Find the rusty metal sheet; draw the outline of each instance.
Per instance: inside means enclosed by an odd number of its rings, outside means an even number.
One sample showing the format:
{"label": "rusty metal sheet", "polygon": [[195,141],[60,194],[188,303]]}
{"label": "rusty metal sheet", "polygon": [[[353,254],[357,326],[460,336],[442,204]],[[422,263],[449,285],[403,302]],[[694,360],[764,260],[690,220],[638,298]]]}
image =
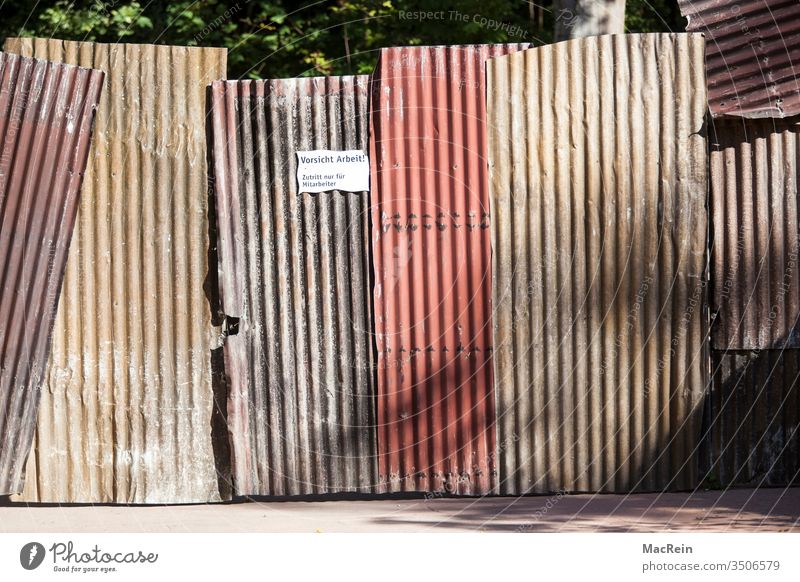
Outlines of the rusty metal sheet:
{"label": "rusty metal sheet", "polygon": [[800,2],[793,0],[678,0],[681,12],[688,20],[687,31],[704,33],[706,37],[706,64],[709,106],[713,116],[770,117],[785,117],[800,114]]}
{"label": "rusty metal sheet", "polygon": [[707,398],[704,414],[704,440],[702,452],[702,473],[708,487],[739,485],[755,487],[797,485],[800,480],[800,349],[737,351],[712,351],[713,386]]}
{"label": "rusty metal sheet", "polygon": [[107,86],[98,108],[96,130],[54,330],[52,355],[45,377],[34,450],[22,499],[26,501],[150,503],[206,502],[220,499],[212,437],[212,349],[219,334],[204,285],[209,274],[209,239],[205,120],[206,87],[211,81],[225,76],[227,50],[128,44],[99,44],[40,39],[7,39],[4,50],[105,70]]}
{"label": "rusty metal sheet", "polygon": [[375,299],[378,369],[379,474],[381,491],[427,491],[464,494],[483,494],[495,489],[494,449],[495,443],[492,361],[489,214],[487,189],[484,66],[486,59],[527,47],[527,45],[478,45],[453,47],[407,47],[382,49],[372,83],[372,128],[371,139],[373,199],[372,223],[375,275]]}
{"label": "rusty metal sheet", "polygon": [[585,38],[523,51],[487,62],[490,188],[492,220],[495,374],[497,391],[499,490],[503,495],[560,491],[625,491],[691,488],[697,481],[696,453],[700,432],[700,411],[707,377],[707,314],[705,308],[707,153],[705,131],[706,96],[703,69],[703,37],[698,34],[634,34]]}
{"label": "rusty metal sheet", "polygon": [[800,347],[798,320],[800,316],[800,265],[798,259],[800,236],[798,229],[798,181],[800,177],[800,127],[796,120],[741,120],[715,120],[710,129],[711,204],[713,229],[712,256],[712,308],[715,315],[712,331],[713,346],[717,349],[761,349],[785,347]]}
{"label": "rusty metal sheet", "polygon": [[302,192],[296,178],[298,150],[368,150],[368,76],[346,76],[258,81],[217,81],[212,88],[213,153],[220,247],[221,306],[229,321],[224,350],[230,393],[228,402],[235,491],[241,495],[290,495],[374,491],[377,480],[374,364],[369,243],[369,192],[328,191],[316,194]]}
{"label": "rusty metal sheet", "polygon": [[103,72],[0,53],[0,495],[19,493],[23,488],[25,466],[33,440],[44,370],[47,362],[53,325],[92,135],[92,126],[103,83]]}

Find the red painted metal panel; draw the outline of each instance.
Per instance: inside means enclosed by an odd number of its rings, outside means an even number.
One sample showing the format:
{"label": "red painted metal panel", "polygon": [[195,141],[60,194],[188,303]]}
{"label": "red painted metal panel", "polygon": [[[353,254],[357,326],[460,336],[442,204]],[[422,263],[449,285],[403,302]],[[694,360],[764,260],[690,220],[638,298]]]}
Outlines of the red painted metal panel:
{"label": "red painted metal panel", "polygon": [[25,464],[33,440],[42,383],[51,345],[51,335],[79,200],[81,185],[87,162],[93,121],[104,77],[100,71],[0,53],[0,495],[21,492],[23,485]]}
{"label": "red painted metal panel", "polygon": [[526,48],[527,44],[444,47],[405,47],[382,49],[372,83],[371,151],[373,200],[373,244],[376,279],[374,288],[378,366],[379,475],[381,491],[427,491],[483,495],[496,487],[491,308],[491,261],[486,151],[485,60]]}
{"label": "red painted metal panel", "polygon": [[688,19],[687,30],[706,34],[706,64],[709,106],[714,116],[728,115],[747,117],[785,117],[800,114],[800,2],[795,0],[679,0],[680,12]]}

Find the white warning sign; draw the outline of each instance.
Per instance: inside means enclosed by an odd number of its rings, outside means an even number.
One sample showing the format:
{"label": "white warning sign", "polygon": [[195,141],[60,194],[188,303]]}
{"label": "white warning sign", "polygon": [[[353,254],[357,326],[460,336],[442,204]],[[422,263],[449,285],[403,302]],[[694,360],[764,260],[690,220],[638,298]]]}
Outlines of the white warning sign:
{"label": "white warning sign", "polygon": [[331,150],[297,151],[298,162],[297,173],[298,189],[300,193],[317,193],[335,190],[354,192],[368,191],[370,172],[368,156],[360,150],[335,151]]}

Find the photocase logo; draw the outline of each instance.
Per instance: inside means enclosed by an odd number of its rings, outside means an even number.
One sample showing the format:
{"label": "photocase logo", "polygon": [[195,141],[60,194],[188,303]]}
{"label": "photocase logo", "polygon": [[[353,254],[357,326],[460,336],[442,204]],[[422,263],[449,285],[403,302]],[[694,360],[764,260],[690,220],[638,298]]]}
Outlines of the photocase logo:
{"label": "photocase logo", "polygon": [[23,568],[27,570],[33,570],[39,567],[43,562],[46,553],[43,545],[37,542],[30,542],[23,546],[20,552],[20,562]]}

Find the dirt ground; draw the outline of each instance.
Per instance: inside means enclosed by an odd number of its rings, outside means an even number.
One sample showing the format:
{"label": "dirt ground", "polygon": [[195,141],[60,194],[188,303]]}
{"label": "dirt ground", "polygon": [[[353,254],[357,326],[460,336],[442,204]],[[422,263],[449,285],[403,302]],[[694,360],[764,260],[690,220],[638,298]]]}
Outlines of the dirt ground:
{"label": "dirt ground", "polygon": [[582,532],[757,531],[800,531],[800,488],[783,489],[742,489],[685,493],[620,495],[559,495],[518,498],[448,499],[388,499],[320,501],[276,501],[258,500],[216,505],[150,506],[38,506],[4,502],[0,509],[0,532],[374,532],[472,532],[476,531],[519,532],[577,531]]}

